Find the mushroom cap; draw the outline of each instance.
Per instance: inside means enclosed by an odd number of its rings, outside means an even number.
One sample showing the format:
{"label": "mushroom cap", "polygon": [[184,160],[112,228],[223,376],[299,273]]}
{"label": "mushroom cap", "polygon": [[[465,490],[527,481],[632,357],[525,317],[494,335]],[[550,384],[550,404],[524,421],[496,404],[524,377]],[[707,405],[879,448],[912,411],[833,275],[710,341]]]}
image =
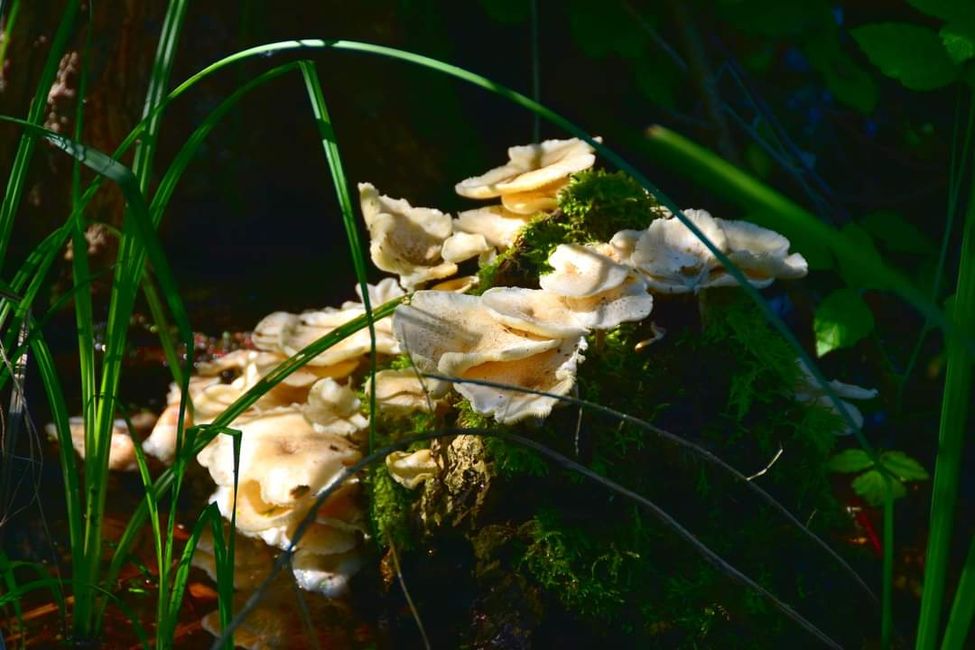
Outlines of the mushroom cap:
{"label": "mushroom cap", "polygon": [[464,293],[478,284],[478,276],[462,276],[437,283],[431,286],[429,290],[437,291],[441,291],[459,293]]}
{"label": "mushroom cap", "polygon": [[[376,404],[379,411],[399,415],[403,415],[417,411],[431,411],[434,407],[433,400],[437,394],[443,395],[450,386],[446,382],[422,377],[412,368],[402,370],[384,370],[377,372],[375,376]],[[364,390],[368,396],[372,385],[371,380],[367,379]]]}
{"label": "mushroom cap", "polygon": [[[113,422],[113,427],[111,433],[108,466],[109,470],[128,471],[134,471],[138,468],[134,443],[129,433],[129,429],[124,419],[118,419]],[[69,428],[73,447],[81,458],[85,458],[85,430],[83,417],[70,417],[69,422]],[[48,424],[45,428],[48,437],[53,440],[58,440],[57,428],[52,424]]]}
{"label": "mushroom cap", "polygon": [[[575,382],[577,364],[583,359],[582,352],[586,347],[585,337],[561,339],[558,346],[530,356],[508,361],[489,361],[467,368],[459,374],[462,379],[495,382],[560,395],[568,394]],[[475,412],[494,416],[499,423],[510,424],[532,417],[539,418],[547,416],[557,401],[555,397],[542,396],[521,391],[468,383],[456,383],[455,390],[468,399]]]}
{"label": "mushroom cap", "polygon": [[347,592],[350,579],[365,565],[361,552],[351,551],[344,553],[322,555],[301,549],[296,552],[291,563],[295,580],[299,587],[306,590],[320,593],[330,598],[339,598]]}
{"label": "mushroom cap", "polygon": [[494,287],[484,292],[481,297],[483,305],[490,311],[494,319],[513,328],[543,337],[556,338],[577,337],[585,333],[588,328],[580,324],[579,315],[570,308],[562,297],[548,291],[509,287]]}
{"label": "mushroom cap", "polygon": [[542,143],[511,147],[508,151],[509,162],[503,166],[495,168],[480,176],[468,178],[456,185],[455,189],[458,194],[467,198],[484,199],[515,193],[528,192],[567,178],[570,174],[590,168],[596,162],[592,147],[583,141],[573,138],[566,140],[547,140]]}
{"label": "mushroom cap", "polygon": [[393,199],[379,194],[375,187],[368,183],[359,183],[361,208],[370,234],[370,251],[373,262],[379,269],[400,275],[402,285],[408,289],[431,280],[447,277],[457,272],[456,265],[444,261],[441,255],[442,244],[452,233],[451,216],[435,209],[414,207],[402,199]]}
{"label": "mushroom cap", "polygon": [[561,296],[580,297],[592,296],[618,287],[624,283],[631,274],[630,269],[597,252],[593,248],[577,244],[560,244],[548,259],[548,264],[555,270],[539,277],[539,284],[543,289]]}
{"label": "mushroom cap", "polygon": [[[802,402],[815,402],[842,416],[836,405],[826,392],[806,365],[801,360],[797,360],[800,370],[800,375],[795,395],[796,400]],[[837,380],[831,380],[828,385],[840,400],[842,407],[848,414],[858,430],[862,428],[864,419],[860,410],[845,399],[862,400],[873,399],[880,393],[875,389],[869,389],[856,385],[844,383]],[[848,425],[844,425],[843,434],[853,434]]]}
{"label": "mushroom cap", "polygon": [[462,232],[457,232],[444,241],[442,248],[442,256],[444,260],[453,263],[459,263],[480,255],[488,251],[492,248],[487,242],[484,236],[480,234],[473,234]]}
{"label": "mushroom cap", "polygon": [[512,245],[516,240],[520,231],[531,221],[528,217],[511,212],[502,206],[497,205],[460,212],[454,223],[454,232],[464,232],[483,235],[487,243],[498,249],[504,249]]}
{"label": "mushroom cap", "polygon": [[597,251],[609,257],[620,264],[630,264],[630,260],[635,250],[640,238],[645,231],[641,230],[623,230],[616,233],[608,243],[597,248]]}
{"label": "mushroom cap", "polygon": [[413,295],[410,305],[399,305],[393,317],[393,327],[401,347],[411,358],[416,367],[423,372],[438,372],[451,375],[477,363],[526,357],[556,346],[559,342],[514,331],[495,321],[478,296],[435,291],[418,291]]}
{"label": "mushroom cap", "polygon": [[604,330],[614,328],[625,322],[641,321],[651,313],[653,305],[653,298],[648,292],[648,286],[645,279],[632,275],[623,284],[602,293],[580,298],[566,297],[561,298],[566,307],[576,314],[576,322],[587,329]]}
{"label": "mushroom cap", "polygon": [[343,385],[330,378],[323,378],[314,384],[310,390],[307,403],[301,407],[302,412],[315,430],[321,433],[331,433],[343,436],[351,436],[368,427],[368,419],[359,412],[361,404],[354,391],[347,385]]}
{"label": "mushroom cap", "polygon": [[[780,234],[747,221],[723,220],[717,219],[727,239],[728,257],[746,276],[751,284],[760,288],[770,285],[776,278],[789,279],[804,277],[808,271],[808,265],[803,256],[797,253],[788,255],[790,244],[788,239]],[[722,284],[733,285],[738,283],[734,278],[728,275]]]}
{"label": "mushroom cap", "polygon": [[563,178],[546,185],[527,191],[501,194],[501,199],[503,207],[513,213],[530,216],[540,212],[549,212],[554,210],[559,206],[557,197],[560,190],[568,184],[568,178]]}
{"label": "mushroom cap", "polygon": [[[239,483],[254,481],[260,484],[260,499],[269,504],[291,506],[306,495],[316,493],[339,472],[359,459],[360,454],[355,445],[339,435],[317,432],[297,409],[282,409],[267,413],[235,425],[241,432],[239,467]],[[209,470],[215,483],[224,486],[233,486],[234,476],[233,439],[228,435],[218,435],[197,456],[198,462]]]}
{"label": "mushroom cap", "polygon": [[[640,237],[630,258],[630,263],[645,275],[650,287],[666,293],[683,293],[698,290],[707,280],[712,269],[719,268],[716,258],[702,241],[698,239],[684,223],[674,217],[655,219]],[[708,212],[701,210],[685,210],[684,215],[720,250],[727,250],[727,240],[719,223]]]}
{"label": "mushroom cap", "polygon": [[401,451],[393,452],[386,456],[385,463],[387,470],[392,478],[399,484],[411,490],[419,486],[422,482],[436,477],[441,469],[430,449],[426,448],[411,452]]}

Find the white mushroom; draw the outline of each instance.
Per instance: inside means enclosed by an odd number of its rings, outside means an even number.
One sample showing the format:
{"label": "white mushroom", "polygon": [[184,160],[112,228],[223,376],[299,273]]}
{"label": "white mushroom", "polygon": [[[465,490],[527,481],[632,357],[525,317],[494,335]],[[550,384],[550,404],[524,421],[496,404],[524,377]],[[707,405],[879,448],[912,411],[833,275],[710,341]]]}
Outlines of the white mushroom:
{"label": "white mushroom", "polygon": [[314,384],[310,390],[307,403],[301,407],[302,413],[317,432],[351,436],[368,427],[368,421],[359,411],[361,404],[354,391],[348,385],[343,385],[330,378],[323,378]]}
{"label": "white mushroom", "polygon": [[348,590],[349,581],[364,565],[364,560],[360,552],[350,552],[334,554],[317,554],[300,548],[295,554],[292,560],[292,570],[296,582],[300,588],[322,594],[330,598],[337,598],[343,596]]}
{"label": "white mushroom", "polygon": [[506,165],[491,170],[483,175],[466,179],[455,186],[457,193],[468,198],[485,199],[509,194],[528,192],[547,186],[552,187],[572,174],[592,167],[595,160],[592,147],[583,141],[574,138],[566,140],[547,140],[542,143],[511,147],[508,151],[509,161]]}
{"label": "white mushroom", "polygon": [[503,250],[509,247],[515,242],[520,231],[530,222],[530,218],[509,211],[502,206],[490,206],[482,208],[460,212],[454,223],[454,231],[483,235],[487,243],[496,249]]}
{"label": "white mushroom", "polygon": [[[846,400],[866,400],[875,398],[879,394],[876,389],[868,389],[855,385],[833,380],[827,383],[829,387],[839,399],[839,403],[856,426],[857,431],[863,427],[864,417],[858,408]],[[817,403],[829,409],[839,417],[843,417],[837,406],[804,363],[800,359],[798,363],[801,373],[795,396],[796,400],[805,403]],[[842,434],[848,435],[854,433],[844,418]]]}
{"label": "white mushroom", "polygon": [[[666,293],[684,293],[698,290],[707,285],[710,273],[721,268],[711,251],[677,218],[654,220],[638,241],[630,257],[630,263],[644,274],[651,288]],[[725,250],[727,246],[726,237],[716,220],[703,210],[685,210],[683,214],[720,250]]]}
{"label": "white mushroom", "polygon": [[[394,315],[394,331],[419,370],[464,379],[480,379],[562,394],[570,390],[575,378],[575,369],[585,345],[583,337],[547,338],[509,326],[495,319],[480,297],[438,292],[423,291],[414,294],[411,305],[399,307]],[[494,415],[499,422],[510,423],[529,417],[545,417],[556,400],[513,390],[507,390],[455,382],[455,390],[469,399],[473,408],[481,413]]]}
{"label": "white mushroom", "polygon": [[387,470],[392,478],[399,484],[408,489],[414,489],[425,481],[436,477],[442,469],[430,449],[421,449],[413,452],[397,451],[386,456],[385,463]]}
{"label": "white mushroom", "polygon": [[[566,395],[575,383],[577,364],[584,359],[582,353],[586,348],[585,337],[562,339],[557,347],[528,357],[502,362],[488,361],[471,366],[456,374],[465,380],[486,381],[539,391],[555,395]],[[503,424],[511,424],[527,418],[545,418],[557,402],[557,398],[528,393],[514,389],[505,389],[471,383],[456,383],[454,389],[470,401],[472,408],[479,413],[493,415],[497,421]]]}
{"label": "white mushroom", "polygon": [[[430,411],[434,405],[434,396],[443,394],[448,386],[439,380],[423,378],[413,369],[403,370],[382,370],[375,374],[375,397],[377,409],[382,413],[389,413],[395,415],[403,415],[418,411]],[[367,396],[371,390],[372,382],[367,379],[364,390]]]}
{"label": "white mushroom", "polygon": [[448,238],[444,243],[442,249],[442,256],[444,260],[454,263],[459,263],[480,255],[488,251],[492,248],[487,242],[484,236],[480,234],[473,234],[462,232],[457,232]]}
{"label": "white mushroom", "polygon": [[[134,444],[130,435],[128,426],[124,419],[117,419],[113,423],[109,445],[108,470],[134,471],[138,468]],[[85,444],[85,429],[83,417],[70,417],[69,424],[72,445],[81,458],[85,458],[86,451]],[[45,429],[49,438],[53,440],[58,440],[56,427],[52,424],[48,424]]]}
{"label": "white mushroom", "polygon": [[441,253],[443,243],[452,233],[451,216],[432,208],[415,208],[403,199],[393,199],[379,194],[375,187],[368,183],[359,183],[361,209],[370,234],[370,252],[373,263],[382,270],[398,274],[402,285],[408,290],[432,280],[452,276],[457,270],[456,265],[443,260]]}
{"label": "white mushroom", "polygon": [[626,266],[615,262],[608,257],[597,252],[593,248],[576,244],[560,244],[548,259],[548,264],[553,268],[552,272],[542,275],[539,279],[540,286],[545,290],[561,296],[574,297],[588,297],[614,289],[622,285],[632,274],[631,269]]}
{"label": "white mushroom", "polygon": [[568,184],[567,177],[534,189],[521,192],[505,193],[501,195],[502,206],[512,213],[529,216],[541,212],[549,212],[555,210],[558,206],[558,192]]}
{"label": "white mushroom", "polygon": [[[760,288],[768,287],[776,278],[789,279],[804,277],[808,271],[808,265],[803,256],[797,253],[788,254],[790,243],[787,238],[773,231],[745,221],[718,220],[727,238],[728,257],[746,276],[751,284]],[[736,280],[729,275],[729,284],[737,284]]]}

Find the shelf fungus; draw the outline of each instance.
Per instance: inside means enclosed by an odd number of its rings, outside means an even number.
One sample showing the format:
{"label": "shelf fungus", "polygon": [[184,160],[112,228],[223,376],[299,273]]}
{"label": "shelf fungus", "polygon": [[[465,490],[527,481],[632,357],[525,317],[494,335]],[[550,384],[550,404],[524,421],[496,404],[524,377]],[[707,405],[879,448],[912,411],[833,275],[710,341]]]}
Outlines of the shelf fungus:
{"label": "shelf fungus", "polygon": [[381,270],[399,275],[401,285],[409,291],[430,281],[450,277],[457,272],[456,264],[445,260],[442,255],[443,244],[452,234],[452,217],[436,209],[415,207],[405,200],[391,198],[380,194],[371,183],[359,183],[361,210],[370,235],[370,252],[373,263]]}
{"label": "shelf fungus", "polygon": [[502,251],[514,244],[522,230],[531,221],[531,217],[512,212],[498,205],[459,212],[454,222],[454,231],[482,235],[487,243],[496,250]]}
{"label": "shelf fungus", "polygon": [[[843,419],[843,424],[840,433],[847,436],[854,432],[834,401],[808,368],[802,361],[797,361],[801,373],[795,395],[796,401],[817,403],[827,408]],[[875,398],[880,393],[875,389],[868,389],[857,385],[844,383],[837,380],[832,380],[827,383],[829,388],[837,397],[840,404],[857,430],[862,428],[864,421],[863,415],[858,408],[847,400],[867,400]]]}
{"label": "shelf fungus", "polygon": [[[420,376],[414,369],[396,370],[387,369],[377,372],[375,376],[375,397],[377,410],[382,414],[401,416],[419,411],[430,412],[434,411],[436,398],[443,395],[450,386],[444,382]],[[369,396],[373,384],[368,378],[364,388],[365,395]]]}
{"label": "shelf fungus", "polygon": [[386,456],[385,465],[391,477],[399,484],[408,489],[416,489],[422,482],[435,478],[441,471],[441,467],[430,449],[421,449],[413,452],[393,452]]}
{"label": "shelf fungus", "polygon": [[[108,460],[108,469],[119,471],[135,471],[138,467],[135,448],[128,425],[124,419],[117,419],[113,421],[110,436]],[[86,454],[85,439],[85,425],[82,417],[70,417],[69,424],[72,445],[81,458],[85,458]],[[58,440],[57,430],[55,424],[48,424],[45,428],[48,437],[53,440]]]}
{"label": "shelf fungus", "polygon": [[[650,289],[665,293],[679,293],[696,292],[704,288],[737,285],[737,281],[727,270],[708,247],[680,220],[673,216],[654,220],[633,246],[627,262],[646,276]],[[777,278],[788,279],[802,277],[807,273],[807,262],[799,253],[788,255],[789,241],[778,233],[744,221],[727,221],[715,218],[703,210],[685,210],[684,214],[692,224],[700,230],[713,246],[727,256],[741,271],[752,285],[761,288],[767,287]],[[623,230],[610,243],[621,252],[621,257],[629,250],[633,240],[633,232]]]}
{"label": "shelf fungus", "polygon": [[512,423],[527,418],[548,416],[557,398],[523,392],[519,388],[565,395],[574,384],[577,365],[585,348],[585,339],[576,332],[565,338],[554,338],[519,329],[498,320],[478,296],[421,290],[414,295],[411,304],[400,306],[394,314],[394,330],[401,346],[421,372],[436,373],[454,378],[494,382],[514,386],[510,390],[464,382],[454,382],[455,390],[468,399],[478,413],[493,415],[500,423]]}
{"label": "shelf fungus", "polygon": [[547,140],[540,143],[510,147],[508,151],[509,162],[480,176],[468,178],[455,185],[455,191],[462,196],[475,199],[500,198],[504,213],[529,216],[542,212],[550,212],[558,207],[558,192],[567,185],[570,175],[592,167],[595,161],[593,148],[584,141],[574,138],[565,140]]}

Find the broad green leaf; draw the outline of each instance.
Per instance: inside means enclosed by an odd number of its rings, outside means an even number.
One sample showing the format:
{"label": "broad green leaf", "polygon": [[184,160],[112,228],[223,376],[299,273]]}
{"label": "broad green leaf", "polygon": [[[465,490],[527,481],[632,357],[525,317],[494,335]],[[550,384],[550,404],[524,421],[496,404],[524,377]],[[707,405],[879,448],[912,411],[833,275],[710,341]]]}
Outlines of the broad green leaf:
{"label": "broad green leaf", "polygon": [[921,464],[903,452],[897,451],[888,451],[882,453],[880,457],[880,463],[889,471],[903,481],[915,481],[926,480],[930,477],[928,473]]}
{"label": "broad green leaf", "polygon": [[942,27],[939,33],[945,48],[949,56],[957,65],[975,57],[975,24],[971,25],[949,23]]}
{"label": "broad green leaf", "polygon": [[941,39],[933,29],[905,23],[877,23],[856,28],[850,31],[866,55],[884,74],[898,80],[906,87],[912,90],[932,90],[945,86],[958,78],[960,70],[943,46]]}
{"label": "broad green leaf", "polygon": [[[883,475],[878,470],[874,469],[864,473],[853,480],[852,485],[855,492],[860,496],[869,504],[873,506],[880,506],[883,504],[886,492],[886,481]],[[906,489],[901,481],[894,479],[890,480],[894,498],[898,498],[903,497],[906,493]]]}
{"label": "broad green leaf", "polygon": [[863,449],[847,449],[832,457],[826,464],[827,469],[833,472],[844,473],[849,473],[858,472],[873,466],[873,460]]}
{"label": "broad green leaf", "polygon": [[933,254],[938,251],[935,243],[914,225],[905,219],[900,213],[888,210],[882,210],[867,214],[859,223],[862,229],[884,244],[886,248],[893,252],[923,254]]}
{"label": "broad green leaf", "polygon": [[835,291],[827,296],[816,310],[814,318],[814,329],[816,337],[816,348],[817,356],[822,356],[832,350],[852,346],[867,335],[874,328],[874,319],[871,311],[857,291],[847,288]]}

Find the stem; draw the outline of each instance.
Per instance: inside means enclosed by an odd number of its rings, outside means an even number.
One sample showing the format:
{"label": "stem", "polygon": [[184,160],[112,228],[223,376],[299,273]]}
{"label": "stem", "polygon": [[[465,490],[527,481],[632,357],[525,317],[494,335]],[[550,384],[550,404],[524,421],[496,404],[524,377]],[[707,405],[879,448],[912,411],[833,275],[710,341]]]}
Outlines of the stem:
{"label": "stem", "polygon": [[883,514],[884,521],[882,593],[881,647],[885,650],[891,649],[893,625],[892,598],[893,588],[894,536],[894,503],[892,479],[884,473],[885,491]]}

